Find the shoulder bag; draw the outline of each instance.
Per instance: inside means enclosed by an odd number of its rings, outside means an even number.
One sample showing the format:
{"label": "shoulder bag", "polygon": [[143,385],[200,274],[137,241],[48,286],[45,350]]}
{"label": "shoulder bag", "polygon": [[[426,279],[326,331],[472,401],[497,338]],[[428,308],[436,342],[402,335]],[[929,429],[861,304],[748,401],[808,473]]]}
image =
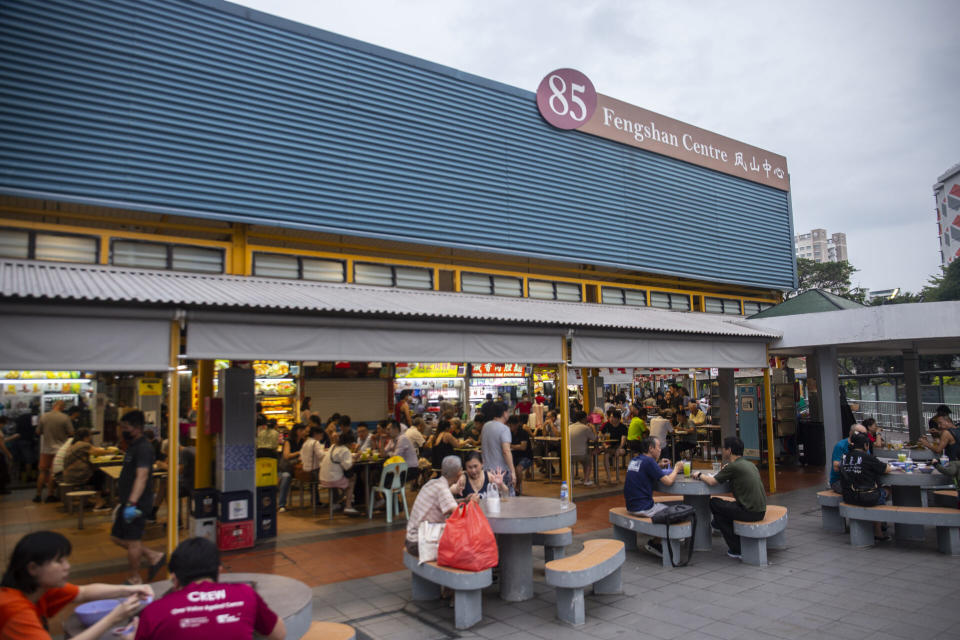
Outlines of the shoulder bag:
{"label": "shoulder bag", "polygon": [[[665,524],[667,534],[662,540],[662,552],[667,554],[673,567],[679,567],[686,566],[692,558],[693,549],[697,525],[697,520],[694,507],[686,504],[671,504],[651,517],[651,521],[656,524]],[[691,537],[684,542],[685,559],[679,562],[672,557],[669,533],[670,524],[686,521],[691,520]]]}

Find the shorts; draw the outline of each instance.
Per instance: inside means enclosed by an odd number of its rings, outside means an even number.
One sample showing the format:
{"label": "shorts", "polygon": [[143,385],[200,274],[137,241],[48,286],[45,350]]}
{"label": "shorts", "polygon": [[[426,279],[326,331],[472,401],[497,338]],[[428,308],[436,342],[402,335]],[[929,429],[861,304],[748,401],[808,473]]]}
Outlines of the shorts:
{"label": "shorts", "polygon": [[137,541],[142,539],[146,523],[146,516],[142,515],[131,522],[126,522],[122,513],[123,510],[122,505],[115,508],[114,519],[111,531],[111,536],[120,540],[133,541]]}
{"label": "shorts", "polygon": [[591,461],[592,457],[588,455],[572,455],[571,460],[573,464],[580,463],[585,464]]}
{"label": "shorts", "polygon": [[529,469],[533,463],[532,459],[528,457],[520,458],[516,463],[517,466],[524,470]]}
{"label": "shorts", "polygon": [[39,459],[38,468],[43,471],[51,471],[55,457],[55,454],[40,453]]}

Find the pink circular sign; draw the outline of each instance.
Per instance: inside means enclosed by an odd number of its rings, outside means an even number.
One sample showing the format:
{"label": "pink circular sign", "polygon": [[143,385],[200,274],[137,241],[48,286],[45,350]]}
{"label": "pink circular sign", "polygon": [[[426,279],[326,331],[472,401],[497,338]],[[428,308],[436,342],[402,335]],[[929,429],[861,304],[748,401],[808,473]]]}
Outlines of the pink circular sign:
{"label": "pink circular sign", "polygon": [[562,68],[551,72],[544,77],[537,90],[537,105],[542,116],[549,124],[561,129],[576,129],[588,121],[596,110],[597,96],[593,84],[586,75],[574,69]]}

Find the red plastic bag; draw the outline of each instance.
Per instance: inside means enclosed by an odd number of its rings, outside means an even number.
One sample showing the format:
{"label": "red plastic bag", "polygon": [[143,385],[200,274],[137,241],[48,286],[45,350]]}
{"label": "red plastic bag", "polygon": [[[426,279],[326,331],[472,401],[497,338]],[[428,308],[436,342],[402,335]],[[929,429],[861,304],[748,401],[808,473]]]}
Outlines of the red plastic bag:
{"label": "red plastic bag", "polygon": [[439,543],[437,565],[470,571],[480,571],[497,566],[499,560],[497,544],[490,525],[478,504],[473,501],[469,501],[458,506],[448,519]]}

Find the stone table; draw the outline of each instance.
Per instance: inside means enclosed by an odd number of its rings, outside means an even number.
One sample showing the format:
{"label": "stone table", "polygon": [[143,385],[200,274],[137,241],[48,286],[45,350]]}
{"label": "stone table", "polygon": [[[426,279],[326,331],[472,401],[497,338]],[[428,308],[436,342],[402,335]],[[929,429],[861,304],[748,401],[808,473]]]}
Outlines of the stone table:
{"label": "stone table", "polygon": [[[284,622],[287,631],[286,638],[292,640],[301,638],[310,627],[312,616],[312,590],[305,584],[297,580],[283,576],[257,573],[230,573],[220,575],[220,582],[226,583],[245,582],[251,584],[266,603]],[[82,632],[85,628],[76,615],[72,613],[64,624],[65,637],[70,638]],[[170,579],[151,583],[157,599],[161,597],[173,588]],[[112,628],[100,637],[100,640],[117,640],[120,636],[114,635]]]}
{"label": "stone table", "polygon": [[697,518],[697,524],[694,543],[694,550],[701,551],[708,551],[712,549],[712,540],[710,522],[712,517],[709,504],[710,496],[730,492],[729,486],[724,482],[715,486],[708,485],[704,482],[684,476],[678,474],[673,484],[669,487],[659,482],[656,488],[657,491],[670,494],[683,496],[683,502],[694,507]]}
{"label": "stone table", "polygon": [[[892,491],[892,504],[898,506],[923,506],[923,498],[922,493],[924,488],[953,484],[948,477],[936,470],[931,473],[925,473],[915,470],[910,474],[898,470],[882,475],[880,481],[881,486],[890,486]],[[906,540],[921,541],[925,539],[924,529],[922,525],[895,524],[895,536],[897,540]]]}
{"label": "stone table", "polygon": [[481,505],[493,531],[497,535],[500,560],[500,597],[509,601],[523,601],[533,598],[532,534],[574,525],[577,518],[576,506],[572,502],[567,509],[562,509],[559,499],[533,497],[512,497],[501,500],[499,513],[490,513],[481,499]]}

